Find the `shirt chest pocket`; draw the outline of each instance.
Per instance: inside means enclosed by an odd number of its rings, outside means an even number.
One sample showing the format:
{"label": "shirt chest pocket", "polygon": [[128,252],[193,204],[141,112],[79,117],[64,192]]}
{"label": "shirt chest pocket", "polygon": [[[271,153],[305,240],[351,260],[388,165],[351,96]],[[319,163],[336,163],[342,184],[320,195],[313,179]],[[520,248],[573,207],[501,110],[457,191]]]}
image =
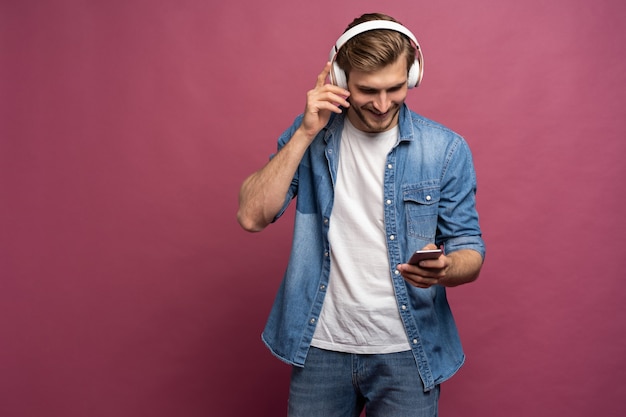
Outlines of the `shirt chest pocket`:
{"label": "shirt chest pocket", "polygon": [[410,236],[428,240],[434,243],[437,228],[438,210],[440,198],[440,189],[436,186],[430,185],[428,186],[419,186],[405,187],[403,191],[403,197],[406,215],[407,231]]}

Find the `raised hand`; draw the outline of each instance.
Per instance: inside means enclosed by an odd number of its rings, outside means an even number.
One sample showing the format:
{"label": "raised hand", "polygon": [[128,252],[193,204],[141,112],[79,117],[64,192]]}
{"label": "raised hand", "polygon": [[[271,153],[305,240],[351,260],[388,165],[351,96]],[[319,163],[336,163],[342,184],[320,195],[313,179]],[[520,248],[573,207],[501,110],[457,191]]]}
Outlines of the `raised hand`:
{"label": "raised hand", "polygon": [[315,87],[307,92],[307,98],[302,125],[303,131],[310,140],[327,124],[332,112],[338,114],[342,112],[341,106],[347,108],[350,104],[346,99],[350,95],[349,91],[342,88],[325,82],[328,76],[331,68],[331,64],[329,61],[325,66],[322,72],[318,75]]}

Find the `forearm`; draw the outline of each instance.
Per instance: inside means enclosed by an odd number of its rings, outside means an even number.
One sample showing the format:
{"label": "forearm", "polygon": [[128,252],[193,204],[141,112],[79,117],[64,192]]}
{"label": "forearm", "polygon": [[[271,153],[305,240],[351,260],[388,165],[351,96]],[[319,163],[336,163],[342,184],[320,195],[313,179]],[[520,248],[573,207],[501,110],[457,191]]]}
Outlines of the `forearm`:
{"label": "forearm", "polygon": [[472,282],[478,278],[483,262],[482,256],[476,251],[468,249],[463,249],[451,253],[445,256],[449,259],[449,263],[445,271],[445,275],[439,279],[439,284],[449,287],[456,286]]}
{"label": "forearm", "polygon": [[346,89],[325,83],[332,64],[327,62],[322,72],[318,75],[315,87],[307,92],[307,102],[301,124],[287,143],[266,166],[246,179],[241,187],[239,199],[238,221],[245,230],[252,231],[259,231],[266,227],[275,217],[283,205],[292,180],[304,154],[315,137],[324,127],[328,122],[332,113],[342,114],[342,106],[347,108],[351,105],[346,99],[350,94]]}
{"label": "forearm", "polygon": [[239,195],[239,209],[237,215],[238,222],[245,230],[253,232],[262,230],[271,222],[282,207],[291,182],[302,158],[311,141],[312,140],[299,129],[294,134],[287,144],[261,169],[250,176],[243,182]]}

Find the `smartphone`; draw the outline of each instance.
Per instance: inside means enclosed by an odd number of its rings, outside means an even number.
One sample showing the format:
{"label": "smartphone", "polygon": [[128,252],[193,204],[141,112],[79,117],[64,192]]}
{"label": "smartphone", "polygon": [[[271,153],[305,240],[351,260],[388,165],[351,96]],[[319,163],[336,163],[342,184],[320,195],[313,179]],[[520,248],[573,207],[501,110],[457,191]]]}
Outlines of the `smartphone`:
{"label": "smartphone", "polygon": [[437,259],[442,253],[442,249],[435,249],[431,250],[419,250],[414,253],[409,260],[408,263],[414,265],[418,265],[419,262],[426,259]]}

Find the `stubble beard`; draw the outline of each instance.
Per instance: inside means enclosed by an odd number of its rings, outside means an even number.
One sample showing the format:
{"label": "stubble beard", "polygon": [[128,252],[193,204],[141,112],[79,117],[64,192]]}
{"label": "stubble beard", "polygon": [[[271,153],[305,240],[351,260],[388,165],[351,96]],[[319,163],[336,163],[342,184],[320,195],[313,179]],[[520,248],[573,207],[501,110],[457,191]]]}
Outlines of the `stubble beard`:
{"label": "stubble beard", "polygon": [[361,122],[366,128],[366,132],[371,133],[378,133],[386,131],[390,129],[397,122],[397,118],[400,108],[399,104],[394,104],[394,106],[388,110],[389,115],[383,120],[379,123],[372,123],[366,116],[365,112],[371,112],[373,111],[366,108],[362,110],[361,108],[354,107],[350,107],[355,113]]}

